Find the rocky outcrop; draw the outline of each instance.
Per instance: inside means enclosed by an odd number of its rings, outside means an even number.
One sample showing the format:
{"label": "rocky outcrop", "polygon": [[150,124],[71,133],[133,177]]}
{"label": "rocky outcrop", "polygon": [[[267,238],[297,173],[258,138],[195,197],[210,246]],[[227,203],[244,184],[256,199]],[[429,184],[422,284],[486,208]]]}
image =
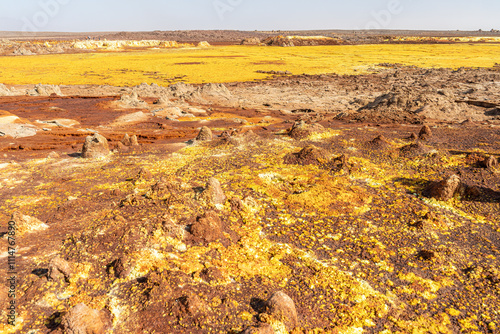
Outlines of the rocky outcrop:
{"label": "rocky outcrop", "polygon": [[49,280],[58,281],[65,280],[63,281],[69,282],[73,273],[71,266],[66,260],[60,257],[55,257],[49,262],[47,277]]}
{"label": "rocky outcrop", "polygon": [[16,232],[17,236],[21,236],[27,233],[44,230],[50,227],[38,219],[34,217],[28,216],[16,211],[12,215],[10,221],[15,222]]}
{"label": "rocky outcrop", "polygon": [[86,137],[83,147],[82,152],[82,158],[97,158],[104,157],[110,154],[110,152],[107,139],[101,135],[96,133],[96,134]]}
{"label": "rocky outcrop", "polygon": [[203,126],[200,130],[200,131],[197,137],[196,138],[197,141],[211,141],[213,138],[212,132],[209,127]]}
{"label": "rocky outcrop", "polygon": [[[291,331],[299,326],[299,322],[298,315],[294,302],[288,295],[281,291],[277,291],[267,300],[265,310],[266,308],[265,314],[269,316],[273,320],[281,322],[285,325],[287,331]],[[269,320],[268,317],[260,315],[263,320]]]}
{"label": "rocky outcrop", "polygon": [[438,200],[445,201],[450,200],[455,194],[459,188],[461,182],[459,177],[455,174],[439,182],[434,182],[430,184],[427,188],[424,193],[426,196],[434,198]]}
{"label": "rocky outcrop", "polygon": [[47,85],[37,84],[33,89],[29,89],[26,91],[26,95],[35,96],[50,96],[54,94],[58,96],[63,96],[59,86],[51,85]]}
{"label": "rocky outcrop", "polygon": [[72,308],[62,317],[61,324],[64,334],[105,334],[107,330],[111,327],[110,315],[105,311],[100,311],[92,309],[82,303],[79,303]]}

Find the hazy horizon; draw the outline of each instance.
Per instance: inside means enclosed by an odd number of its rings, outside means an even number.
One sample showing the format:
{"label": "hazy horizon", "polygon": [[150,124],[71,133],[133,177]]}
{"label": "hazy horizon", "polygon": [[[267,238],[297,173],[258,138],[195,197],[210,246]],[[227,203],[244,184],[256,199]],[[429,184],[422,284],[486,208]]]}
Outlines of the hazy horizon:
{"label": "hazy horizon", "polygon": [[473,2],[462,0],[455,1],[443,0],[438,3],[427,0],[420,1],[410,0],[360,0],[344,3],[337,1],[327,3],[323,0],[312,0],[306,3],[301,1],[225,0],[194,0],[182,2],[146,0],[138,4],[131,0],[118,1],[114,0],[104,1],[89,0],[84,2],[73,0],[26,0],[21,3],[0,3],[0,31],[63,32],[86,32],[200,30],[243,30],[247,31],[294,30],[363,30],[367,29],[398,30],[429,30],[452,31],[459,30],[468,31],[500,29],[498,18],[500,11],[500,2],[492,0],[485,0]]}

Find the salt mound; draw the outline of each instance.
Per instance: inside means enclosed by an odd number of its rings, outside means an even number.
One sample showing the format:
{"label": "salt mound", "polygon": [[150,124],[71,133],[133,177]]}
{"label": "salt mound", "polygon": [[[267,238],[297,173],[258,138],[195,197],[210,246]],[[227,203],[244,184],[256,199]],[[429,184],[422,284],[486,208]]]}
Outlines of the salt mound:
{"label": "salt mound", "polygon": [[364,106],[358,110],[362,114],[371,114],[376,115],[381,121],[385,119],[410,121],[415,123],[425,118],[454,120],[453,121],[462,120],[467,113],[467,106],[463,103],[457,103],[454,97],[441,94],[437,91],[429,90],[421,92],[416,92],[410,87],[393,87],[392,90],[379,96],[373,101]]}
{"label": "salt mound", "polygon": [[198,47],[203,48],[207,47],[211,47],[211,45],[206,41],[202,41],[198,43],[197,46]]}
{"label": "salt mound", "polygon": [[4,84],[0,84],[0,96],[9,96],[14,95],[12,91],[7,88]]}
{"label": "salt mound", "polygon": [[221,99],[229,100],[232,96],[231,92],[227,88],[224,84],[219,84],[209,83],[195,89],[196,90],[186,97],[186,99],[194,102],[198,102],[202,103],[207,101],[205,100],[216,99],[216,100]]}
{"label": "salt mound", "polygon": [[251,37],[253,38],[247,38],[242,40],[240,44],[243,45],[259,45],[261,44],[261,40],[260,39],[256,37]]}
{"label": "salt mound", "polygon": [[191,85],[187,84],[183,82],[179,82],[179,83],[174,84],[167,87],[166,92],[170,95],[174,97],[183,98],[191,94],[195,91],[195,87]]}
{"label": "salt mound", "polygon": [[29,89],[26,91],[26,95],[35,96],[49,96],[53,94],[57,95],[58,96],[63,96],[59,86],[53,85],[46,85],[38,84],[33,88],[35,89]]}
{"label": "salt mound", "polygon": [[117,105],[122,108],[147,108],[148,104],[144,101],[139,99],[138,95],[135,91],[129,94],[127,94],[121,95],[120,99],[117,101]]}

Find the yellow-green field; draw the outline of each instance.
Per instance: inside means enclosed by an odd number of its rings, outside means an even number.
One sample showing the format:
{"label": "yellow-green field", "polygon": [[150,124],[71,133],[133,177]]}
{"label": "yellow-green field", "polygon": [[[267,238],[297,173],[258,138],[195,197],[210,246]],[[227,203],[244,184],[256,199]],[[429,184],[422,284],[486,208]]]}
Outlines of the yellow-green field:
{"label": "yellow-green field", "polygon": [[288,71],[294,74],[318,74],[327,73],[348,74],[365,73],[373,70],[376,65],[382,63],[395,63],[425,67],[444,67],[448,68],[469,67],[491,67],[500,62],[500,44],[479,44],[423,45],[373,45],[339,46],[295,47],[290,48],[250,46],[227,46],[204,48],[182,48],[141,51],[30,56],[0,57],[0,82],[7,84],[104,84],[122,86],[136,85],[144,82],[162,85],[180,81],[191,83],[247,81],[266,78],[267,74],[258,73],[255,71]]}

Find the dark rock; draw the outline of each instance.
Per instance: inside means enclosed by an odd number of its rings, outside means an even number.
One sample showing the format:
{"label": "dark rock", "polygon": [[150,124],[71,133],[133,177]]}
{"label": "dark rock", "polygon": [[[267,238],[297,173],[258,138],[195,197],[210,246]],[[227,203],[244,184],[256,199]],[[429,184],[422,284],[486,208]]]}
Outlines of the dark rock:
{"label": "dark rock", "polygon": [[290,164],[307,165],[311,164],[318,165],[322,165],[326,164],[329,160],[330,154],[324,150],[316,147],[313,145],[308,145],[297,153],[292,153],[285,156],[284,161],[285,164]]}
{"label": "dark rock", "polygon": [[389,148],[392,146],[388,140],[382,135],[380,135],[378,136],[369,142],[368,141],[368,146],[373,149],[384,149]]}
{"label": "dark rock", "polygon": [[418,137],[415,133],[411,133],[409,137],[406,139],[411,141],[415,141],[419,138]]}
{"label": "dark rock", "polygon": [[303,121],[298,121],[300,122],[296,122],[288,132],[289,136],[295,139],[302,139],[307,137],[314,133],[322,132],[324,131],[324,127],[319,124],[315,123],[316,124],[308,124]]}
{"label": "dark rock", "polygon": [[82,158],[97,158],[107,156],[110,152],[107,139],[101,135],[96,133],[96,134],[87,137],[83,146],[82,153]]}
{"label": "dark rock", "polygon": [[428,261],[433,259],[435,257],[435,253],[432,251],[425,250],[421,250],[417,255],[418,258],[422,260]]}
{"label": "dark rock", "polygon": [[208,211],[202,216],[197,218],[196,222],[192,225],[190,231],[194,236],[202,239],[207,242],[211,242],[216,241],[222,238],[222,223],[218,215],[213,211]]}
{"label": "dark rock", "polygon": [[425,125],[426,126],[423,126],[419,133],[419,139],[422,140],[429,140],[432,136],[432,132],[429,126]]}
{"label": "dark rock", "polygon": [[427,154],[431,151],[431,149],[424,145],[420,143],[412,143],[414,144],[407,145],[401,148],[400,149],[400,153],[405,157],[412,157],[419,156]]}
{"label": "dark rock", "polygon": [[214,267],[208,267],[210,268],[206,268],[200,273],[200,277],[204,280],[209,283],[214,282],[222,281],[224,278],[221,272],[218,268]]}
{"label": "dark rock", "polygon": [[199,296],[194,293],[190,293],[178,299],[180,300],[179,301],[181,306],[181,311],[186,314],[193,316],[199,313],[199,312],[203,312],[206,308],[206,306]]}
{"label": "dark rock", "polygon": [[58,281],[63,279],[67,282],[71,281],[70,280],[72,275],[72,271],[71,266],[67,261],[60,257],[54,257],[49,263],[47,277],[50,280]]}
{"label": "dark rock", "polygon": [[129,265],[128,260],[126,256],[122,256],[114,261],[113,260],[112,266],[114,270],[114,274],[116,278],[123,278],[127,277],[130,273],[131,269]]}
{"label": "dark rock", "polygon": [[460,184],[460,178],[456,175],[451,175],[451,176],[439,182],[434,182],[430,184],[427,188],[424,193],[429,197],[434,198],[438,200],[446,201],[451,199],[459,188]]}

